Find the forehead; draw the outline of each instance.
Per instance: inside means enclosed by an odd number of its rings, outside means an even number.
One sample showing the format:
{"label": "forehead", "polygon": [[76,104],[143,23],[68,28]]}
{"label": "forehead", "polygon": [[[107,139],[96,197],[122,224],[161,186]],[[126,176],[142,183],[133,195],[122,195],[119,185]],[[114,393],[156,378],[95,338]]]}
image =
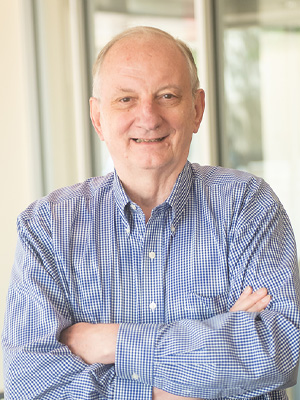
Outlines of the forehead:
{"label": "forehead", "polygon": [[162,74],[178,73],[184,75],[189,73],[188,64],[185,57],[174,41],[165,37],[153,34],[146,35],[137,35],[123,38],[116,42],[108,51],[103,61],[100,71],[100,75],[114,72],[118,74],[120,70],[128,68],[135,69],[150,74],[159,72]]}

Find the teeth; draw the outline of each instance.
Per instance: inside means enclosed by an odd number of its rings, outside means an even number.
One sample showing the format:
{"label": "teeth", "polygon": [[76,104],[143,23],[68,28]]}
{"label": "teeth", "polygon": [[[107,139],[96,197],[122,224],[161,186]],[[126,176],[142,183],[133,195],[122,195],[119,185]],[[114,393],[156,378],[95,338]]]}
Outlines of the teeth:
{"label": "teeth", "polygon": [[162,140],[164,138],[158,138],[156,139],[134,139],[137,143],[148,142],[158,142]]}

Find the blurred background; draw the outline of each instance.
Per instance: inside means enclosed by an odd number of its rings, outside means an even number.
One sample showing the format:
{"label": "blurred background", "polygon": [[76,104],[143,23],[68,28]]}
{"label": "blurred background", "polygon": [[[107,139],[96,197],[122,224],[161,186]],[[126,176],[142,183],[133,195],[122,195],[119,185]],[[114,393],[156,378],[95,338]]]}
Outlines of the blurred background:
{"label": "blurred background", "polygon": [[[112,170],[112,163],[106,149],[98,139],[89,120],[88,100],[91,93],[91,72],[93,61],[101,48],[111,37],[128,27],[139,25],[149,25],[163,29],[188,43],[191,47],[198,65],[201,87],[205,89],[207,106],[204,119],[198,134],[194,136],[190,156],[190,161],[245,170],[262,177],[272,186],[284,205],[291,219],[299,249],[300,238],[300,0],[0,0],[0,100],[1,134],[0,138],[1,212],[0,325],[2,331],[5,302],[16,241],[15,221],[17,216],[29,203],[59,187],[69,185],[95,175],[104,174]],[[290,400],[300,400],[300,384],[288,392]],[[0,394],[3,388],[2,359],[0,377]]]}

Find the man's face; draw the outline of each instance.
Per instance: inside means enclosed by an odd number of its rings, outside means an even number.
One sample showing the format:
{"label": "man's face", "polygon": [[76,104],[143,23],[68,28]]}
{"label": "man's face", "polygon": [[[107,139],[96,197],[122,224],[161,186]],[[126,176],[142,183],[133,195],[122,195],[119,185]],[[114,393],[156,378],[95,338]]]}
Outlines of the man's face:
{"label": "man's face", "polygon": [[105,140],[118,174],[152,169],[161,173],[169,173],[175,169],[180,172],[186,161],[188,154],[193,132],[197,132],[201,121],[204,108],[204,93],[201,89],[193,97],[187,62],[178,48],[171,42],[158,36],[125,38],[119,41],[108,52],[101,68],[99,94],[100,100],[91,99],[91,113],[94,125],[101,140]]}

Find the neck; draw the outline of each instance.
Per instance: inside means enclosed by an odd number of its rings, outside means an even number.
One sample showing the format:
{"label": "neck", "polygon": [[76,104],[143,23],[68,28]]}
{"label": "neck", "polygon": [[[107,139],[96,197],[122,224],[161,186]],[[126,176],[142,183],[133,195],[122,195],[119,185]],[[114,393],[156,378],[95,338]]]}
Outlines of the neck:
{"label": "neck", "polygon": [[144,213],[146,222],[149,220],[153,208],[163,203],[167,199],[171,192],[178,176],[182,169],[174,170],[168,174],[163,174],[159,171],[148,170],[144,170],[139,173],[139,171],[135,171],[131,174],[127,172],[126,173],[117,171],[125,191],[132,201],[139,205]]}

